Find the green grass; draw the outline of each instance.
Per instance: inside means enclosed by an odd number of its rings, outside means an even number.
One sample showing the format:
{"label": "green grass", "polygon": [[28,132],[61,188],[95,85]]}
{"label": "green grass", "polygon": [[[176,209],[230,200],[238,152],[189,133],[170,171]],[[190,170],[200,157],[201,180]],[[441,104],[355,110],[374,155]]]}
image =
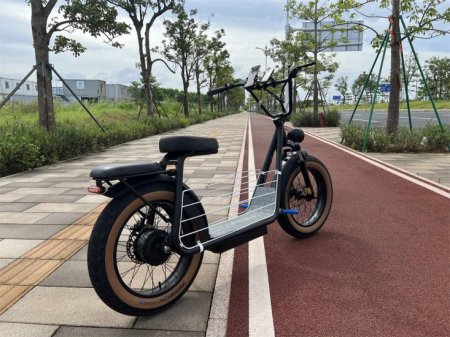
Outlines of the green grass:
{"label": "green grass", "polygon": [[[429,110],[433,109],[432,105],[430,101],[410,101],[410,108],[412,109]],[[450,101],[444,100],[439,101],[434,102],[437,109],[450,109]],[[335,106],[340,110],[354,110],[355,104],[347,105],[341,105]],[[378,103],[374,105],[374,109],[378,109],[387,110],[388,108],[388,103]],[[371,104],[366,104],[360,104],[358,107],[359,110],[371,110]],[[406,101],[402,101],[400,109],[407,109],[407,105]]]}
{"label": "green grass", "polygon": [[165,112],[162,118],[156,116],[151,118],[146,116],[144,109],[139,120],[138,115],[139,107],[131,103],[122,102],[118,103],[101,102],[89,104],[88,108],[104,128],[106,132],[101,131],[100,129],[81,106],[57,104],[55,108],[56,128],[53,132],[48,132],[38,125],[37,103],[22,104],[18,103],[9,104],[0,110],[0,160],[0,177],[75,157],[83,154],[101,151],[111,146],[175,129],[184,127],[225,115],[205,112],[201,115],[193,113],[187,118],[179,110],[179,104],[171,101],[164,105]]}

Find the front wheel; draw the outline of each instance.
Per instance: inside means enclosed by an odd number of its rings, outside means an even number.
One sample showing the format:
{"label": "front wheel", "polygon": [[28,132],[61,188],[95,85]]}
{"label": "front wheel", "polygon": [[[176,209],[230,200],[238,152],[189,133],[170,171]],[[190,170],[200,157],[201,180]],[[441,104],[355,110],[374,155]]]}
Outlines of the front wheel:
{"label": "front wheel", "polygon": [[333,191],[331,178],[327,169],[321,161],[312,156],[306,156],[306,167],[312,186],[312,194],[308,193],[303,173],[297,160],[292,159],[287,162],[283,170],[283,176],[286,178],[282,180],[280,205],[282,209],[286,209],[299,212],[296,214],[279,214],[278,221],[283,230],[294,237],[301,238],[308,237],[316,233],[322,227],[326,220],[330,211],[332,203]]}
{"label": "front wheel", "polygon": [[[99,296],[109,307],[123,314],[139,316],[152,314],[173,303],[185,293],[193,281],[201,265],[203,254],[197,254],[190,256],[181,256],[167,249],[166,241],[170,233],[174,210],[174,192],[162,183],[160,187],[154,184],[143,188],[138,191],[146,201],[155,207],[164,218],[160,216],[139,198],[130,193],[112,200],[102,212],[93,229],[88,248],[88,267],[90,278],[95,290]],[[186,223],[184,229],[192,231],[193,223]],[[192,245],[196,242],[185,242]]]}

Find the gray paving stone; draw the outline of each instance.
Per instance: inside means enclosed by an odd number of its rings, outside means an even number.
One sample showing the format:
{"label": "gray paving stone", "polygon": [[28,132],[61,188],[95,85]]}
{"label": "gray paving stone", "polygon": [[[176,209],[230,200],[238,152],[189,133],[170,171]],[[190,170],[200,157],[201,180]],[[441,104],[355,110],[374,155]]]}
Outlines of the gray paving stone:
{"label": "gray paving stone", "polygon": [[39,285],[46,286],[69,287],[82,287],[87,288],[92,287],[89,277],[87,269],[87,265],[86,261],[67,261],[44,280]]}
{"label": "gray paving stone", "polygon": [[[14,261],[14,259],[0,259],[0,269],[6,266],[10,263]],[[1,243],[1,239],[0,241]]]}
{"label": "gray paving stone", "polygon": [[48,216],[49,216],[50,213],[32,213],[12,212],[0,212],[0,223],[7,224],[33,224]]}
{"label": "gray paving stone", "polygon": [[205,334],[197,332],[179,331],[169,331],[153,330],[131,329],[119,329],[97,328],[69,327],[67,326],[62,326],[53,337],[93,337],[91,336],[100,337],[203,337]]}
{"label": "gray paving stone", "polygon": [[149,317],[138,318],[134,328],[166,330],[193,331],[205,332],[207,323],[209,310],[212,296],[210,293],[202,292],[196,292],[188,291],[178,302],[168,309],[162,312]]}
{"label": "gray paving stone", "polygon": [[21,198],[16,201],[19,202],[34,202],[55,203],[67,203],[74,202],[82,198],[78,195],[50,195],[40,194],[36,194],[34,195],[29,195]]}
{"label": "gray paving stone", "polygon": [[199,272],[189,290],[190,291],[194,291],[213,292],[217,274],[218,265],[214,264],[202,264],[199,271]]}
{"label": "gray paving stone", "polygon": [[87,213],[92,210],[96,207],[96,205],[88,204],[64,203],[41,203],[26,210],[25,213],[35,213],[33,212],[41,213],[46,212],[51,213],[49,212],[58,213],[82,213],[86,212]]}
{"label": "gray paving stone", "polygon": [[47,239],[61,230],[67,226],[63,225],[43,225],[5,224],[0,224],[0,237],[6,239]]}
{"label": "gray paving stone", "polygon": [[7,194],[19,194],[23,195],[38,194],[42,194],[55,195],[62,194],[68,191],[70,189],[68,188],[19,188]]}
{"label": "gray paving stone", "polygon": [[112,199],[104,196],[92,194],[93,195],[88,195],[83,197],[76,201],[76,203],[85,203],[89,204],[89,203],[98,205],[103,203],[108,202]]}
{"label": "gray paving stone", "polygon": [[73,256],[72,257],[69,261],[87,261],[87,254],[88,246],[86,245],[81,249]]}
{"label": "gray paving stone", "polygon": [[120,314],[107,307],[98,297],[93,289],[89,288],[78,288],[48,287],[38,286],[32,290],[0,317],[0,322],[8,322],[61,325],[88,326],[118,328],[131,328],[135,322],[135,318]]}
{"label": "gray paving stone", "polygon": [[[35,223],[37,224],[58,225],[66,225],[71,224],[82,217],[82,216],[86,214],[87,213],[54,213],[48,215],[44,218]],[[35,214],[33,213],[28,213],[31,214]]]}
{"label": "gray paving stone", "polygon": [[43,242],[43,240],[32,240],[10,239],[5,239],[0,242],[0,258],[18,258],[39,244]]}
{"label": "gray paving stone", "polygon": [[36,203],[28,203],[16,202],[12,202],[10,203],[0,203],[0,212],[21,212],[26,210],[36,205]]}
{"label": "gray paving stone", "polygon": [[64,187],[73,188],[83,188],[87,189],[91,180],[88,178],[87,178],[82,181],[78,182],[70,181],[66,181],[56,184],[55,187],[59,187],[66,188]]}
{"label": "gray paving stone", "polygon": [[4,186],[4,187],[9,188],[15,188],[13,189],[22,188],[45,188],[52,187],[54,184],[54,182],[48,181],[42,181],[38,182],[28,182],[30,183],[22,182],[12,182]]}
{"label": "gray paving stone", "polygon": [[88,189],[88,185],[87,184],[86,188],[72,188],[67,190],[64,194],[75,195],[86,195],[88,194],[87,187]]}
{"label": "gray paving stone", "polygon": [[0,194],[5,194],[11,192],[15,190],[15,188],[6,188],[0,187]]}
{"label": "gray paving stone", "polygon": [[55,325],[47,325],[25,324],[0,322],[0,329],[2,337],[49,337],[53,336],[55,332],[59,327]]}

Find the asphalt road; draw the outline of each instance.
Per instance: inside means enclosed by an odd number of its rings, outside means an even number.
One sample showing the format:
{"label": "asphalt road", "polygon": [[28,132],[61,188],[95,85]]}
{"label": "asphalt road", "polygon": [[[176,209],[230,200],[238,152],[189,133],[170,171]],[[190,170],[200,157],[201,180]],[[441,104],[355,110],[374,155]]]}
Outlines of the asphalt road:
{"label": "asphalt road", "polygon": [[[268,331],[257,336],[291,337],[296,336],[381,336],[413,336],[417,337],[440,336],[449,336],[449,265],[448,216],[450,211],[448,198],[391,173],[321,141],[307,136],[303,145],[309,152],[322,160],[328,168],[333,179],[334,197],[332,209],[327,222],[318,234],[310,238],[301,240],[291,237],[282,230],[276,222],[268,227],[269,232],[264,239],[272,314],[268,316],[249,310],[252,294],[263,295],[262,289],[249,289],[249,275],[256,267],[252,265],[249,257],[250,245],[242,245],[235,249],[228,322],[227,337],[244,336],[256,336],[252,330],[252,320],[273,321],[274,332]],[[254,158],[257,168],[261,165],[273,128],[272,122],[260,115],[251,115],[253,134]]]}
{"label": "asphalt road", "polygon": [[[434,112],[435,111],[427,111],[413,110],[411,113],[411,120],[413,128],[421,128],[429,123],[438,124],[438,120]],[[386,127],[387,111],[379,111],[374,111],[372,118],[372,126],[377,127]],[[353,122],[367,124],[370,116],[370,111],[357,111],[353,118]],[[437,111],[442,124],[450,124],[450,111],[446,110]],[[401,111],[399,120],[400,126],[409,127],[409,120],[407,111]],[[341,111],[341,123],[344,125],[348,123],[352,115],[352,111]]]}

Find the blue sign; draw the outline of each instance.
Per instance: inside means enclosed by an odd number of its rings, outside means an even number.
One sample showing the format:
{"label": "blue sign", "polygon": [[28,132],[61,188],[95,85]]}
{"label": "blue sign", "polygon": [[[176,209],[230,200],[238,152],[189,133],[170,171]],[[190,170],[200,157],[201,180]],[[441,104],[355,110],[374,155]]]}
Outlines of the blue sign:
{"label": "blue sign", "polygon": [[342,96],[338,95],[334,95],[336,96],[332,96],[333,101],[334,100],[338,100],[337,101],[342,99]]}
{"label": "blue sign", "polygon": [[388,83],[383,83],[385,84],[380,84],[380,92],[382,93],[386,93],[390,92],[390,84]]}

